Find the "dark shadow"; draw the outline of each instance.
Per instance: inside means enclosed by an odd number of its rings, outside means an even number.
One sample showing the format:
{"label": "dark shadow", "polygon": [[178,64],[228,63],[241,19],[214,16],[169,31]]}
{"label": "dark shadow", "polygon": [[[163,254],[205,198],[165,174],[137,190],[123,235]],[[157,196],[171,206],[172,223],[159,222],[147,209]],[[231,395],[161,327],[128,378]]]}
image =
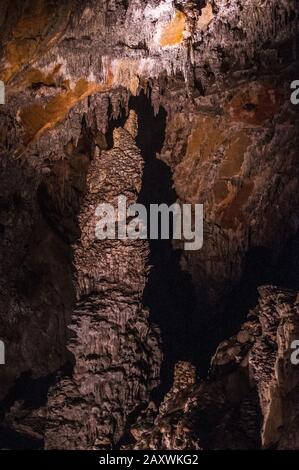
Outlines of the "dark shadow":
{"label": "dark shadow", "polygon": [[[180,252],[173,249],[171,240],[150,240],[150,256],[149,263],[152,267],[142,301],[150,310],[150,320],[160,326],[162,338],[164,359],[161,372],[161,386],[154,394],[153,399],[159,401],[172,384],[173,365],[179,360],[189,360],[193,362],[195,337],[194,335],[196,319],[195,310],[195,298],[190,276],[181,270],[180,263]],[[143,204],[149,209],[150,204],[158,204],[165,203],[169,206],[177,200],[169,167],[156,157],[161,150],[165,139],[166,112],[161,106],[157,115],[155,115],[150,99],[143,92],[137,97],[131,98],[129,105],[131,109],[135,110],[138,116],[138,135],[136,141],[138,146],[141,150],[145,163],[142,188],[139,197],[139,202]]]}
{"label": "dark shadow", "polygon": [[[21,374],[21,376],[16,380],[15,384],[11,389],[4,400],[0,402],[0,449],[19,449],[43,449],[44,445],[44,440],[15,430],[4,420],[5,415],[15,403],[19,402],[22,406],[22,412],[20,416],[20,423],[25,420],[28,414],[28,421],[32,424],[32,419],[29,414],[34,410],[39,409],[47,404],[48,389],[57,381],[57,371],[45,376],[36,379],[32,377],[32,372],[28,371]],[[73,369],[70,364],[66,364],[63,368],[59,370],[59,375],[70,376]],[[42,434],[46,423],[45,418],[41,418],[36,424],[38,431]]]}
{"label": "dark shadow", "polygon": [[297,234],[285,241],[284,248],[279,255],[267,248],[263,247],[256,247],[249,250],[245,257],[243,268],[243,273],[241,281],[232,291],[224,301],[224,306],[220,316],[214,317],[214,321],[208,321],[201,323],[199,336],[200,350],[200,355],[199,362],[201,374],[207,375],[211,358],[220,342],[238,333],[243,322],[245,322],[248,314],[250,310],[255,308],[258,303],[259,296],[258,291],[258,286],[269,285],[273,285],[288,289],[299,290],[299,234]]}
{"label": "dark shadow", "polygon": [[0,425],[0,442],[1,450],[5,449],[16,450],[43,450],[44,446],[44,442],[43,439],[39,439],[23,435],[18,432],[11,429],[6,426]]}
{"label": "dark shadow", "polygon": [[127,117],[125,108],[121,108],[120,114],[117,118],[113,118],[113,108],[111,102],[112,101],[109,101],[108,112],[108,116],[110,116],[108,123],[108,128],[107,132],[105,136],[105,139],[107,143],[107,149],[109,150],[113,148],[113,130],[119,127],[124,127]]}
{"label": "dark shadow", "polygon": [[[38,409],[46,404],[48,389],[55,380],[55,374],[37,379],[32,378],[31,372],[24,372],[17,380],[15,384],[6,397],[0,404],[1,423],[0,424],[0,448],[17,449],[43,449],[43,439],[39,439],[32,436],[23,434],[10,427],[6,420],[2,421],[5,415],[14,404],[19,401],[22,405],[23,413],[27,413],[30,414],[30,410]],[[24,414],[22,414],[22,422],[24,419]]]}

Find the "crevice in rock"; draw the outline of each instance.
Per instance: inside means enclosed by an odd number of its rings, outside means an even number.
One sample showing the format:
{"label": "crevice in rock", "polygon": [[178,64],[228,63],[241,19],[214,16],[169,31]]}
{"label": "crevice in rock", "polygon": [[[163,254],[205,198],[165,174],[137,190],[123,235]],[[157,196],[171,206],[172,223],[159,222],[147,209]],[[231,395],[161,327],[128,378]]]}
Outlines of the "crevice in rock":
{"label": "crevice in rock", "polygon": [[[149,264],[152,268],[144,291],[143,300],[144,305],[150,309],[150,318],[152,322],[158,324],[161,330],[164,360],[161,372],[161,385],[153,394],[153,399],[159,402],[172,383],[173,366],[178,361],[182,359],[194,362],[196,353],[194,348],[198,331],[196,327],[197,323],[195,301],[191,279],[188,273],[182,271],[180,264],[180,251],[173,248],[171,240],[150,240],[150,251]],[[174,188],[170,168],[156,156],[161,151],[165,138],[166,112],[161,106],[156,116],[149,97],[142,91],[139,96],[130,98],[129,107],[137,112],[138,120],[138,134],[136,140],[137,144],[140,149],[145,162],[141,192],[139,196],[139,202],[145,205],[149,211],[150,204],[165,204],[170,205],[176,202],[177,198]]]}

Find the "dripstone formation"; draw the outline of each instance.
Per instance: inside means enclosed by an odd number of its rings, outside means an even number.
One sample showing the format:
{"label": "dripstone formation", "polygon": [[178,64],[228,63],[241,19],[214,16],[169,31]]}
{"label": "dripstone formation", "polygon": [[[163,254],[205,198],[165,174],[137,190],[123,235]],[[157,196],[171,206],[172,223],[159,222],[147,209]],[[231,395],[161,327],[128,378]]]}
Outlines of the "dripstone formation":
{"label": "dripstone formation", "polygon": [[[144,240],[100,240],[96,238],[97,209],[101,203],[109,203],[117,207],[117,196],[126,196],[129,205],[136,202],[141,186],[143,160],[131,134],[126,129],[116,128],[113,134],[114,146],[112,150],[99,153],[91,163],[87,176],[87,193],[82,203],[79,217],[81,232],[81,239],[74,249],[77,301],[69,327],[74,333],[67,346],[74,356],[75,363],[71,379],[62,379],[49,391],[47,424],[45,438],[46,448],[79,449],[94,449],[113,446],[122,436],[128,415],[149,399],[149,393],[158,383],[161,358],[158,333],[147,322],[148,312],[142,307],[141,300],[147,272],[148,242]],[[134,132],[135,113],[131,112],[126,128]]]}

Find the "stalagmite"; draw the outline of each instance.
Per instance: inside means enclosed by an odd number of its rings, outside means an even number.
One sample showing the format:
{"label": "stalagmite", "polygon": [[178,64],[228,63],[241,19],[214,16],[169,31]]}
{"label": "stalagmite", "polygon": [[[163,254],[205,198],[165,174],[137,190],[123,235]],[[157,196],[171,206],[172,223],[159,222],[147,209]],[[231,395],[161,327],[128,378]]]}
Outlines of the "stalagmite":
{"label": "stalagmite", "polygon": [[146,278],[146,266],[149,249],[147,240],[96,240],[96,207],[103,202],[116,203],[118,196],[125,195],[130,203],[136,202],[141,186],[142,171],[144,162],[134,141],[137,130],[136,113],[132,110],[124,128],[116,128],[113,134],[114,146],[112,150],[102,152],[91,164],[87,177],[87,190],[79,216],[81,232],[81,239],[74,249],[77,284],[76,288],[77,302],[69,327],[74,332],[67,346],[74,356],[74,369],[72,377],[60,380],[50,391],[48,401],[48,421],[45,438],[46,448],[83,449],[94,449],[114,446],[122,436],[128,415],[148,399],[150,392],[158,382],[161,357],[158,332],[149,324],[147,311],[143,308],[141,300]]}

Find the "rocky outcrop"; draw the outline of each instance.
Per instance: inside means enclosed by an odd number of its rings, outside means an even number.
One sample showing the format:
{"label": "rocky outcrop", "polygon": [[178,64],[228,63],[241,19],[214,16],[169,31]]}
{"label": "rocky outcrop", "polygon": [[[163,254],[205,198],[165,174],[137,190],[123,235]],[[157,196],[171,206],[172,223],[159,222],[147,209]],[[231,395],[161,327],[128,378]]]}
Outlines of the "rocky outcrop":
{"label": "rocky outcrop", "polygon": [[177,371],[183,367],[179,363],[174,376],[174,385],[161,406],[158,415],[150,428],[139,426],[137,435],[134,425],[132,434],[137,441],[132,447],[136,449],[242,449],[260,448],[299,449],[298,433],[299,368],[291,362],[292,342],[298,338],[299,317],[298,306],[298,293],[271,286],[266,286],[259,289],[260,297],[258,306],[249,313],[247,321],[243,324],[238,334],[220,344],[212,360],[209,381],[205,380],[198,384],[188,381],[193,365],[185,364],[185,384],[181,387],[177,382]]}
{"label": "rocky outcrop", "polygon": [[283,291],[276,288],[266,287],[260,289],[261,298],[260,303],[259,320],[262,332],[261,338],[256,341],[249,355],[249,374],[257,385],[264,420],[262,431],[262,443],[265,448],[276,445],[281,449],[299,449],[299,442],[297,434],[298,427],[299,373],[298,366],[291,361],[292,343],[298,338],[299,326],[298,293]]}

